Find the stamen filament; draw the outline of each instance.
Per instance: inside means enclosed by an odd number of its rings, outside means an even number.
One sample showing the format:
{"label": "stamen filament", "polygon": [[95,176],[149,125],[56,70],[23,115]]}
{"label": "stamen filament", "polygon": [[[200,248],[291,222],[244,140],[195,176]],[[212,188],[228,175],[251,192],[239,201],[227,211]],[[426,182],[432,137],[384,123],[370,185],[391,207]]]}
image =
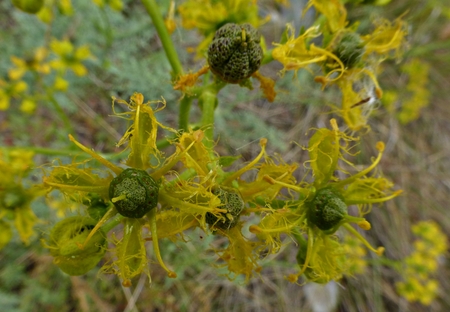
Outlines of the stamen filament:
{"label": "stamen filament", "polygon": [[271,184],[275,184],[283,186],[289,189],[291,189],[301,194],[306,196],[308,195],[310,191],[308,189],[304,189],[295,185],[290,184],[276,180],[271,177],[267,175],[266,174],[263,178],[265,181]]}
{"label": "stamen filament", "polygon": [[160,265],[167,273],[169,278],[176,278],[177,274],[169,269],[167,267],[163,261],[163,260],[160,253],[159,245],[157,233],[156,218],[156,210],[158,209],[152,209],[147,215],[149,219],[150,223],[150,228],[152,236],[153,247],[155,255]]}
{"label": "stamen filament", "polygon": [[196,142],[197,141],[194,141],[185,149],[177,155],[174,157],[169,158],[169,162],[162,167],[156,170],[151,174],[152,176],[155,180],[159,180],[163,175],[173,168],[173,167],[187,152]]}
{"label": "stamen filament", "polygon": [[348,178],[334,183],[334,186],[339,187],[343,187],[343,186],[351,183],[357,179],[364,176],[371,171],[377,166],[381,159],[383,154],[384,147],[384,143],[378,141],[377,146],[378,151],[379,149],[379,154],[375,160],[370,166],[363,170]]}
{"label": "stamen filament", "polygon": [[123,170],[123,169],[115,165],[99,155],[92,150],[89,149],[77,141],[75,139],[72,135],[69,134],[69,139],[82,150],[90,155],[99,162],[107,167],[111,170],[117,175],[119,175]]}
{"label": "stamen filament", "polygon": [[261,150],[257,157],[245,166],[231,175],[226,178],[223,182],[224,185],[229,184],[240,176],[245,172],[253,168],[259,161],[263,156],[265,153],[265,148],[267,143],[267,139],[264,138],[260,140],[260,142]]}
{"label": "stamen filament", "polygon": [[59,183],[49,182],[47,178],[43,178],[44,184],[52,186],[56,188],[63,189],[67,189],[77,191],[88,192],[103,193],[108,192],[109,186],[93,186],[95,185],[89,186],[83,186],[73,185],[63,184]]}
{"label": "stamen filament", "polygon": [[346,229],[354,235],[370,250],[374,252],[378,255],[380,256],[382,255],[384,251],[384,247],[379,247],[376,249],[370,245],[370,244],[357,230],[353,228],[350,224],[347,223],[343,225]]}
{"label": "stamen filament", "polygon": [[379,198],[368,199],[354,200],[347,200],[344,202],[348,205],[361,204],[368,204],[379,203],[387,201],[392,199],[396,197],[402,193],[404,191],[400,190],[397,190],[399,191],[396,191],[392,194],[388,196]]}
{"label": "stamen filament", "polygon": [[227,213],[228,209],[222,209],[215,207],[216,208],[207,207],[188,202],[172,197],[165,192],[160,190],[159,195],[159,199],[164,202],[174,207],[178,207],[182,209],[185,208],[190,209],[194,209],[202,212],[221,213]]}
{"label": "stamen filament", "polygon": [[85,249],[84,248],[88,242],[101,226],[103,225],[117,213],[116,207],[112,206],[97,223],[90,233],[89,234],[84,243],[82,244],[81,249]]}

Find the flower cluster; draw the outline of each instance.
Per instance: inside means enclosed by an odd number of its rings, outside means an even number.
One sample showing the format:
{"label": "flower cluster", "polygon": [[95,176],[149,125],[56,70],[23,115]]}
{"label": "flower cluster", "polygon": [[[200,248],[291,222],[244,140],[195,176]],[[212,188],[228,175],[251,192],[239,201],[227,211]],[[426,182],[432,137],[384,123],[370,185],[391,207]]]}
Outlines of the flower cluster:
{"label": "flower cluster", "polygon": [[[348,149],[348,143],[357,139],[340,132],[334,119],[331,129],[317,129],[307,148],[314,181],[297,183],[293,174],[298,165],[272,160],[265,152],[266,140],[260,140],[261,151],[256,158],[235,171],[226,172],[222,159],[208,145],[202,129],[179,134],[173,129],[158,122],[154,114],[165,106],[165,101],[144,103],[142,94],[134,93],[129,103],[121,100],[113,101],[127,106],[130,111],[116,114],[133,122],[117,146],[126,144],[130,154],[122,166],[113,164],[75,140],[71,135],[70,140],[104,166],[107,170],[93,169],[85,162],[55,165],[44,179],[44,184],[49,190],[58,189],[70,198],[86,205],[85,215],[62,220],[56,225],[45,244],[51,251],[57,265],[67,273],[75,275],[83,274],[94,267],[104,254],[106,234],[122,222],[123,228],[121,236],[112,235],[115,259],[103,265],[102,271],[119,275],[125,286],[131,285],[131,278],[143,272],[150,275],[144,241],[152,241],[155,256],[170,278],[177,274],[166,266],[160,254],[158,239],[165,238],[178,241],[188,229],[198,227],[207,233],[227,237],[229,242],[227,248],[215,250],[219,257],[219,264],[228,267],[230,279],[242,274],[249,278],[261,269],[258,262],[262,254],[279,252],[283,233],[294,237],[300,246],[298,260],[301,270],[289,278],[294,282],[302,273],[310,280],[323,283],[340,277],[345,271],[345,252],[335,232],[342,226],[374,252],[380,254],[383,249],[375,249],[348,223],[354,223],[367,231],[371,226],[362,216],[370,211],[371,204],[383,202],[400,194],[391,191],[392,183],[381,177],[369,177],[368,173],[377,166],[383,151],[383,144],[378,144],[380,154],[371,165],[344,179],[338,179],[334,173],[340,169],[338,164]],[[176,150],[169,156],[165,156],[156,146],[157,133],[162,129],[177,136],[170,142]],[[261,214],[261,222],[248,227],[255,237],[247,239],[241,231],[245,224],[239,216]],[[349,216],[347,205],[358,205],[360,216]],[[240,177],[249,170],[256,171],[254,179],[246,181]],[[63,251],[68,244],[79,247]],[[73,259],[78,256],[80,263]],[[152,105],[162,106],[153,109]],[[282,189],[289,191],[287,196]]]}
{"label": "flower cluster", "polygon": [[428,87],[429,81],[429,71],[430,67],[427,63],[416,58],[415,58],[401,66],[401,71],[408,76],[408,81],[403,92],[388,90],[383,98],[383,102],[389,111],[396,115],[401,124],[407,124],[419,118],[421,110],[430,104],[430,91]]}
{"label": "flower cluster", "polygon": [[[91,57],[88,46],[84,46],[76,48],[67,40],[61,40],[53,39],[50,45],[50,50],[45,47],[37,47],[32,56],[23,58],[12,56],[11,60],[14,66],[8,70],[8,80],[0,80],[0,110],[7,110],[10,106],[14,99],[20,100],[20,111],[31,114],[33,113],[38,102],[49,101],[54,101],[53,93],[67,90],[69,83],[64,77],[67,70],[71,70],[78,76],[83,76],[87,74],[87,69],[82,62]],[[55,53],[52,56],[50,52]]]}
{"label": "flower cluster", "polygon": [[448,247],[446,235],[441,230],[439,226],[433,221],[423,221],[416,224],[412,227],[412,231],[418,238],[414,243],[414,251],[408,257],[403,260],[404,266],[402,273],[404,281],[396,283],[397,292],[409,301],[418,301],[425,305],[431,304],[438,294],[439,286],[438,281],[432,278],[438,267],[439,263],[439,258],[446,252]]}
{"label": "flower cluster", "polygon": [[0,150],[0,184],[0,250],[11,240],[13,234],[11,226],[13,224],[18,232],[21,240],[26,244],[29,244],[31,238],[34,233],[33,227],[36,223],[37,219],[30,206],[31,202],[37,197],[43,195],[43,191],[37,187],[29,187],[24,185],[24,181],[28,176],[34,166],[33,159],[34,153],[24,150]]}

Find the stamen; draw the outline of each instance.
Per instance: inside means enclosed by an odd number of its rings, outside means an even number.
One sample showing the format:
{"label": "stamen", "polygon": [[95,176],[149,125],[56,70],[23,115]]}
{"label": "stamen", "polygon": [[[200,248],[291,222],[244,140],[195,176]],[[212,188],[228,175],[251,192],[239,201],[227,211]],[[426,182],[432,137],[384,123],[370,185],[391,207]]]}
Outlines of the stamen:
{"label": "stamen", "polygon": [[226,178],[223,182],[223,184],[229,184],[240,176],[245,172],[253,168],[259,161],[263,156],[265,153],[265,148],[267,143],[267,139],[263,137],[260,141],[261,150],[257,157],[252,161],[242,168]]}
{"label": "stamen", "polygon": [[403,193],[403,190],[400,190],[393,192],[391,195],[384,197],[379,198],[354,200],[345,201],[347,205],[360,204],[371,204],[384,202],[392,199]]}
{"label": "stamen", "polygon": [[[166,173],[173,168],[173,167],[187,152],[196,142],[197,141],[193,141],[189,146],[177,155],[174,157],[169,158],[169,162],[164,165],[160,168],[156,170],[152,173],[152,177],[156,180],[158,180]],[[183,148],[179,145],[177,146],[181,149]]]}
{"label": "stamen", "polygon": [[304,189],[295,185],[290,184],[276,180],[271,177],[267,175],[266,174],[263,178],[263,180],[271,184],[275,184],[283,186],[289,189],[291,189],[301,194],[306,196],[308,195],[310,191],[308,189]]}
{"label": "stamen", "polygon": [[342,187],[343,186],[351,183],[357,179],[364,176],[371,171],[377,166],[381,159],[383,154],[384,148],[384,143],[382,142],[377,142],[376,147],[378,149],[379,153],[376,159],[375,160],[370,166],[363,170],[348,178],[334,183],[334,186],[338,187]]}
{"label": "stamen", "polygon": [[156,209],[152,209],[148,214],[149,219],[150,223],[150,227],[152,236],[152,240],[154,252],[158,261],[162,268],[166,271],[169,278],[176,278],[177,274],[169,269],[167,267],[163,261],[163,260],[160,253],[159,245],[157,233],[156,218]]}
{"label": "stamen", "polygon": [[96,153],[92,150],[89,149],[77,141],[75,140],[73,136],[69,134],[69,137],[70,141],[74,142],[77,146],[85,152],[92,156],[95,159],[107,167],[111,170],[116,174],[119,175],[123,170],[123,169],[115,165],[102,157]]}
{"label": "stamen", "polygon": [[376,249],[370,245],[370,243],[357,231],[351,225],[347,223],[346,222],[343,226],[350,232],[354,235],[370,250],[374,252],[378,255],[380,256],[382,255],[384,251],[384,247],[379,247]]}
{"label": "stamen", "polygon": [[80,247],[80,249],[84,249],[84,248],[88,242],[102,225],[103,225],[117,213],[116,207],[112,206],[97,223],[90,233],[89,234],[85,241]]}

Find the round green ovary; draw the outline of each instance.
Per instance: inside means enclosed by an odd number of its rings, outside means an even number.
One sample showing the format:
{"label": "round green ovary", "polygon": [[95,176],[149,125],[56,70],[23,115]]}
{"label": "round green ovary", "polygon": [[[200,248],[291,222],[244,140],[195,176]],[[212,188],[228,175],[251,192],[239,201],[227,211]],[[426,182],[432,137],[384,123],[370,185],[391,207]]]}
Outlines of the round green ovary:
{"label": "round green ovary", "polygon": [[244,207],[244,202],[238,193],[232,191],[228,191],[221,189],[217,191],[212,192],[219,197],[221,204],[218,208],[225,209],[228,211],[225,213],[220,213],[223,218],[219,218],[219,217],[209,212],[206,213],[206,222],[211,226],[225,230],[227,230],[235,226],[239,220],[239,216],[242,211]]}
{"label": "round green ovary", "polygon": [[240,25],[229,23],[220,28],[216,33],[213,40],[208,49],[208,62],[212,71],[223,80],[230,83],[238,83],[252,75],[260,66],[263,55],[262,49],[259,44],[260,40],[260,35],[258,31],[249,24]]}
{"label": "round green ovary", "polygon": [[365,52],[364,43],[358,34],[352,32],[348,32],[343,34],[333,53],[340,59],[347,68],[351,68],[356,66],[361,60],[362,56]]}
{"label": "round green ovary", "polygon": [[320,229],[325,231],[329,230],[338,225],[347,214],[347,205],[346,205],[338,192],[329,188],[325,188],[318,191],[314,198],[311,202],[307,203],[308,211],[308,215],[309,221],[316,225]]}
{"label": "round green ovary", "polygon": [[158,185],[150,175],[146,171],[142,170],[129,168],[125,170],[111,182],[109,193],[111,200],[120,214],[126,217],[133,218],[142,218],[147,212],[156,207],[158,200]]}

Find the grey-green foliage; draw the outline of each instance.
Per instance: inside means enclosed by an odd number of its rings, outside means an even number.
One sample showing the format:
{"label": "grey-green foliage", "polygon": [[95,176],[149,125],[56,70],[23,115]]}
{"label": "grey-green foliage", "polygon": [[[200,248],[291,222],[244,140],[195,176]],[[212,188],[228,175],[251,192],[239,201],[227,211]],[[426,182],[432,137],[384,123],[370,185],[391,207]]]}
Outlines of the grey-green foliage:
{"label": "grey-green foliage", "polygon": [[[257,141],[261,138],[267,138],[271,148],[281,152],[286,150],[288,146],[287,142],[283,141],[284,134],[283,130],[272,125],[266,120],[256,113],[249,110],[237,108],[239,104],[243,105],[255,100],[255,96],[261,96],[254,93],[249,93],[248,89],[242,88],[235,86],[228,86],[219,93],[219,103],[215,113],[215,126],[216,132],[221,141],[228,141],[233,148],[239,148],[252,142]],[[261,105],[274,105],[266,102]]]}

